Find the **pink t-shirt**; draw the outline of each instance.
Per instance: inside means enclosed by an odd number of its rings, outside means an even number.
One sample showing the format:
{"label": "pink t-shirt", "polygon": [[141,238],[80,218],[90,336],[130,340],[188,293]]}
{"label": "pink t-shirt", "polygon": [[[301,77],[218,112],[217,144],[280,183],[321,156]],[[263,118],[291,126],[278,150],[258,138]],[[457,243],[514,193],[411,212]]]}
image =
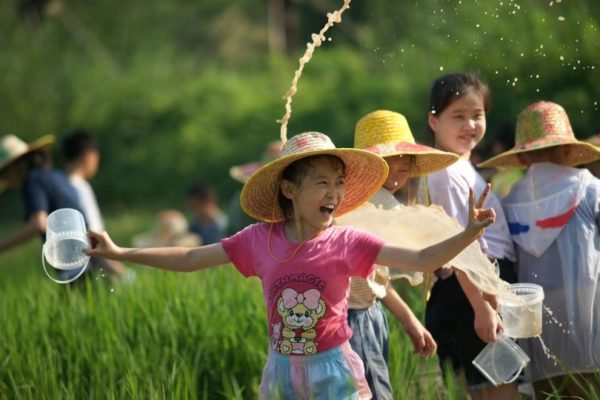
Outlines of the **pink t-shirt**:
{"label": "pink t-shirt", "polygon": [[[262,281],[264,298],[268,316],[270,343],[272,349],[284,354],[315,354],[339,345],[350,338],[351,331],[347,323],[347,311],[350,277],[368,277],[373,271],[376,258],[384,244],[383,240],[369,233],[350,227],[331,226],[312,239],[303,244],[293,258],[286,262],[275,261],[268,250],[269,223],[258,223],[250,226],[230,237],[222,240],[223,248],[236,268],[246,277],[256,276]],[[288,259],[299,245],[285,238],[284,223],[277,223],[273,228],[271,240],[271,251],[278,259]]]}

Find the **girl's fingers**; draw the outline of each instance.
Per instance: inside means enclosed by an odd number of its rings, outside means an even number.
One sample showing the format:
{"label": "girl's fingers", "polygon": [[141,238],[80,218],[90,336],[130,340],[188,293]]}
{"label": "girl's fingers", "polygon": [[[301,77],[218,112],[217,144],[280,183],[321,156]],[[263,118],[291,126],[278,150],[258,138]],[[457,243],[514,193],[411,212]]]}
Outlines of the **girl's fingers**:
{"label": "girl's fingers", "polygon": [[474,204],[474,196],[473,189],[471,188],[469,188],[469,214],[471,218],[473,218],[475,213]]}
{"label": "girl's fingers", "polygon": [[484,203],[490,191],[491,187],[492,186],[488,183],[485,188],[483,192],[479,198],[477,204],[477,208],[483,208]]}

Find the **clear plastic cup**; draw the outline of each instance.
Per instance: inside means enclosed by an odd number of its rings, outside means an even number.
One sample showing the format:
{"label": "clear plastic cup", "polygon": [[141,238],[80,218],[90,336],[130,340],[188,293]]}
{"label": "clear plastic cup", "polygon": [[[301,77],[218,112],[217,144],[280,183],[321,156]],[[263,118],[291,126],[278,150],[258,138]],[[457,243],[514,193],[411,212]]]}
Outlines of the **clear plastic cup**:
{"label": "clear plastic cup", "polygon": [[499,300],[500,302],[500,314],[502,318],[504,330],[504,334],[513,338],[530,338],[540,335],[542,331],[542,322],[544,293],[543,289],[540,285],[529,283],[519,283],[511,285],[511,291],[516,297],[509,297],[501,296]]}
{"label": "clear plastic cup", "polygon": [[525,366],[529,363],[530,359],[516,343],[511,339],[503,334],[499,334],[495,342],[488,343],[472,362],[475,367],[495,386],[510,383],[516,380]]}
{"label": "clear plastic cup", "polygon": [[[44,243],[42,255],[42,262],[47,275],[56,282],[61,283],[68,283],[78,278],[85,269],[90,257],[84,254],[83,250],[90,247],[84,217],[80,212],[74,209],[65,208],[56,210],[49,215],[47,219],[46,230],[46,242]],[[54,268],[67,271],[81,269],[81,271],[74,277],[66,281],[61,281],[54,278],[49,274],[46,268],[46,261]]]}

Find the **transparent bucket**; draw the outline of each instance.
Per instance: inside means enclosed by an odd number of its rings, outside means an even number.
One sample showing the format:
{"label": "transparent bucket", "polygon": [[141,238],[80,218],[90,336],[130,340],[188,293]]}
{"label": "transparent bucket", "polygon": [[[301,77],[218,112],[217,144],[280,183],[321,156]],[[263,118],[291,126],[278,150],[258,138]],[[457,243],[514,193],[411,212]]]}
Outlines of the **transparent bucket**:
{"label": "transparent bucket", "polygon": [[[45,272],[52,280],[58,283],[68,283],[73,281],[79,277],[85,270],[90,258],[82,251],[90,247],[83,215],[78,211],[74,209],[64,208],[52,212],[48,217],[46,227],[46,241],[44,244],[42,252],[42,261]],[[74,278],[65,281],[57,280],[48,273],[46,266],[46,261],[51,267],[61,270],[66,271],[82,269]]]}
{"label": "transparent bucket", "polygon": [[518,283],[511,285],[511,291],[516,297],[500,297],[500,313],[502,318],[504,329],[504,334],[513,338],[530,338],[540,335],[542,331],[542,322],[544,293],[543,289],[540,285],[529,283]]}
{"label": "transparent bucket", "polygon": [[500,334],[496,341],[488,343],[472,362],[475,367],[495,386],[510,383],[516,380],[525,366],[529,363],[530,359],[515,342],[504,334]]}

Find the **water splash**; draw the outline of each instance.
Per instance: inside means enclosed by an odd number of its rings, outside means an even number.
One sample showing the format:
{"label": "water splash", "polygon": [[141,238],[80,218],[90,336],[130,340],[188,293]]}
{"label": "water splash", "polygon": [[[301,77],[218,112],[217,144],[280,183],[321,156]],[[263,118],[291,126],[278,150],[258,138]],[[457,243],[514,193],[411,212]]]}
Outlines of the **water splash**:
{"label": "water splash", "polygon": [[341,23],[341,17],[344,11],[350,7],[351,0],[344,0],[343,6],[339,9],[331,13],[327,14],[328,20],[318,34],[313,33],[311,36],[311,42],[307,43],[307,47],[305,53],[299,60],[299,68],[295,71],[293,80],[290,88],[284,97],[286,103],[285,106],[285,112],[282,118],[276,122],[281,123],[280,134],[282,143],[287,142],[287,126],[292,113],[292,98],[297,92],[297,85],[303,71],[304,66],[309,62],[313,55],[315,48],[320,47],[322,42],[326,40],[325,33],[334,23]]}

